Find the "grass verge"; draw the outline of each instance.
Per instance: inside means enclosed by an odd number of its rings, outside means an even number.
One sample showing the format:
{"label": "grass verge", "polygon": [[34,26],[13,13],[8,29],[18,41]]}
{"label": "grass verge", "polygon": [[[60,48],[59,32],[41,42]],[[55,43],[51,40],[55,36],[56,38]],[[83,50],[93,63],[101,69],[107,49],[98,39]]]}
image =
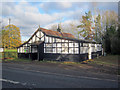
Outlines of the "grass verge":
{"label": "grass verge", "polygon": [[3,62],[10,62],[15,61],[18,62],[16,61],[25,62],[31,62],[33,60],[28,59],[24,59],[14,58],[11,58],[3,60]]}
{"label": "grass verge", "polygon": [[[71,65],[74,64],[89,64],[98,65],[111,66],[118,66],[118,57],[120,57],[120,55],[110,55],[106,56],[102,56],[98,58],[87,60],[86,60],[82,62],[75,62],[63,61],[65,62],[57,61],[49,61],[47,60],[37,61],[35,62],[42,63],[52,63],[65,64]],[[6,61],[19,61],[28,62],[33,61],[29,59],[25,59],[23,58],[24,59],[15,58],[11,58],[3,60]]]}
{"label": "grass verge", "polygon": [[87,62],[90,64],[102,65],[111,66],[118,66],[118,57],[120,57],[120,55],[106,55],[108,56],[103,56],[93,59],[93,61],[91,62]]}
{"label": "grass verge", "polygon": [[4,52],[17,52],[17,49],[5,49]]}

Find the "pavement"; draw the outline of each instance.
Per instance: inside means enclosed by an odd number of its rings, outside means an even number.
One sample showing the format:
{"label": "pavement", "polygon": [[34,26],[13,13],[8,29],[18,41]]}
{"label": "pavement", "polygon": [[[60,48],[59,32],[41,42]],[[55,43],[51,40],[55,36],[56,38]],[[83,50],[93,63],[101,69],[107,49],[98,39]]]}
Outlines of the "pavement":
{"label": "pavement", "polygon": [[112,75],[103,73],[99,73],[87,71],[87,69],[79,68],[75,68],[74,66],[66,65],[62,65],[50,64],[52,65],[44,64],[40,64],[18,63],[3,63],[2,66],[2,77],[0,80],[1,82],[2,80],[2,88],[27,88],[31,89],[36,88],[118,88],[118,76],[116,75]]}

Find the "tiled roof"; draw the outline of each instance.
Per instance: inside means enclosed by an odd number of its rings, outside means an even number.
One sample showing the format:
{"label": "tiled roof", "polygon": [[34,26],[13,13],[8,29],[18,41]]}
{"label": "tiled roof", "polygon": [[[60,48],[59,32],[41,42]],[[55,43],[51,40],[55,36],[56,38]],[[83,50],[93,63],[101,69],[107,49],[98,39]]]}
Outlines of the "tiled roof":
{"label": "tiled roof", "polygon": [[[84,42],[82,41],[87,42],[96,43],[93,41],[84,40],[80,39],[76,39],[72,34],[68,33],[59,32],[46,29],[40,27],[29,39],[29,40],[19,46],[19,47],[29,42],[32,37],[40,30],[47,35],[61,38],[66,39],[77,41],[81,41]],[[33,45],[41,43],[42,42],[34,42]]]}
{"label": "tiled roof", "polygon": [[47,35],[49,35],[61,37],[74,38],[76,38],[72,35],[73,34],[60,32],[49,30],[42,28],[39,29]]}

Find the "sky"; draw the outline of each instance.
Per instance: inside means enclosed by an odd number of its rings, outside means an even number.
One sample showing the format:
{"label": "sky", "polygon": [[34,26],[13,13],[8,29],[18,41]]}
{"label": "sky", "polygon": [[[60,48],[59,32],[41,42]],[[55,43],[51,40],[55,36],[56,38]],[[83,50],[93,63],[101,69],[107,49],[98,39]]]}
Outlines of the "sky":
{"label": "sky", "polygon": [[[56,25],[61,22],[62,24],[66,26],[67,25],[74,20],[77,24],[80,24],[80,20],[83,14],[84,16],[85,14],[86,11],[87,13],[90,9],[92,11],[90,12],[94,12],[95,9],[100,11],[111,10],[116,12],[117,14],[118,12],[118,0],[98,0],[96,3],[95,0],[84,0],[84,2],[79,0],[73,0],[75,1],[70,0],[58,1],[60,2],[53,0],[45,0],[44,2],[41,0],[34,0],[36,1],[28,0],[22,0],[18,2],[18,1],[13,0],[9,0],[9,2],[7,0],[1,1],[0,2],[0,11],[1,9],[0,16],[0,21],[3,27],[9,24],[9,17],[11,20],[10,24],[13,24],[20,28],[21,36],[22,41],[25,41],[29,39],[32,34],[36,31],[39,26],[48,29],[53,25]],[[70,30],[67,30],[67,32],[72,33]]]}

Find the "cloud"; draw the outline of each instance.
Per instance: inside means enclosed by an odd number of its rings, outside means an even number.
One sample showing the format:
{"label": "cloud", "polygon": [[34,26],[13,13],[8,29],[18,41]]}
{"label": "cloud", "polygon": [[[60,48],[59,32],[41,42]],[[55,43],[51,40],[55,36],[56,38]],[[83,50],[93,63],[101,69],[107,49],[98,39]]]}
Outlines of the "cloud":
{"label": "cloud", "polygon": [[35,25],[42,24],[40,25],[45,25],[54,21],[55,19],[56,21],[56,17],[54,15],[54,17],[48,14],[41,14],[38,9],[39,8],[34,7],[27,3],[17,3],[19,4],[13,3],[3,3],[2,12],[3,10],[2,16],[3,16],[2,18],[4,19],[3,22],[5,25],[8,25],[8,18],[11,18],[11,22],[15,24],[16,26],[21,27],[31,27]]}
{"label": "cloud", "polygon": [[[16,26],[20,27],[21,32],[22,36],[22,40],[26,39],[26,38],[31,36],[31,34],[33,34],[40,24],[41,27],[49,27],[54,24],[58,24],[60,22],[60,18],[62,18],[62,20],[61,21],[63,25],[67,27],[67,26],[72,20],[73,19],[78,22],[80,21],[82,14],[83,16],[85,12],[90,9],[90,3],[86,3],[82,2],[78,3],[79,2],[51,2],[31,3],[24,0],[22,1],[24,2],[8,2],[10,3],[6,2],[2,3],[2,15],[0,17],[0,21],[2,20],[3,25],[8,25],[8,19],[11,18],[11,24],[15,24]],[[108,5],[106,6],[108,7],[112,4]],[[113,8],[115,6],[114,4]],[[102,8],[102,3],[101,6]],[[98,7],[100,7],[99,5]],[[105,8],[105,5],[104,6]]]}
{"label": "cloud", "polygon": [[72,3],[70,2],[46,2],[48,3],[44,2],[40,4],[40,7],[46,12],[53,12],[54,10],[57,11],[68,10],[72,7]]}
{"label": "cloud", "polygon": [[[61,26],[61,28],[63,31],[64,32],[73,34],[77,39],[78,35],[77,31],[78,29],[73,31],[73,29],[70,29],[74,27],[75,29],[80,23],[80,21],[78,20],[67,20],[65,21],[60,24]],[[58,23],[52,23],[47,25],[43,28],[50,29],[52,29],[50,28],[54,25],[58,25]],[[73,26],[71,26],[72,23]]]}
{"label": "cloud", "polygon": [[63,8],[68,8],[72,7],[72,3],[70,2],[59,2],[58,5]]}
{"label": "cloud", "polygon": [[[22,37],[22,41],[23,40],[27,39],[27,37],[30,37],[35,31],[38,27],[39,23],[42,26],[48,26],[46,25],[52,26],[49,24],[54,23],[56,23],[57,20],[58,22],[60,17],[67,19],[75,17],[76,14],[77,16],[79,12],[80,15],[80,10],[71,11],[67,11],[66,13],[66,10],[62,12],[58,12],[50,14],[48,13],[40,13],[37,7],[31,6],[29,3],[25,2],[26,3],[22,2],[24,3],[17,3],[19,4],[11,3],[4,3],[4,6],[6,11],[3,11],[3,15],[7,17],[2,18],[4,19],[4,25],[7,25],[8,24],[8,20],[9,16],[11,19],[11,23],[16,25],[16,26],[20,27]],[[61,8],[62,7],[63,7],[62,9],[65,9],[69,8],[71,7],[71,3],[67,4],[62,2],[63,3],[57,3],[57,5],[59,4],[59,6],[62,6],[60,7],[56,6],[58,7],[57,8],[61,9]],[[65,21],[64,25],[67,25],[67,22]],[[50,5],[49,8],[51,8]]]}

